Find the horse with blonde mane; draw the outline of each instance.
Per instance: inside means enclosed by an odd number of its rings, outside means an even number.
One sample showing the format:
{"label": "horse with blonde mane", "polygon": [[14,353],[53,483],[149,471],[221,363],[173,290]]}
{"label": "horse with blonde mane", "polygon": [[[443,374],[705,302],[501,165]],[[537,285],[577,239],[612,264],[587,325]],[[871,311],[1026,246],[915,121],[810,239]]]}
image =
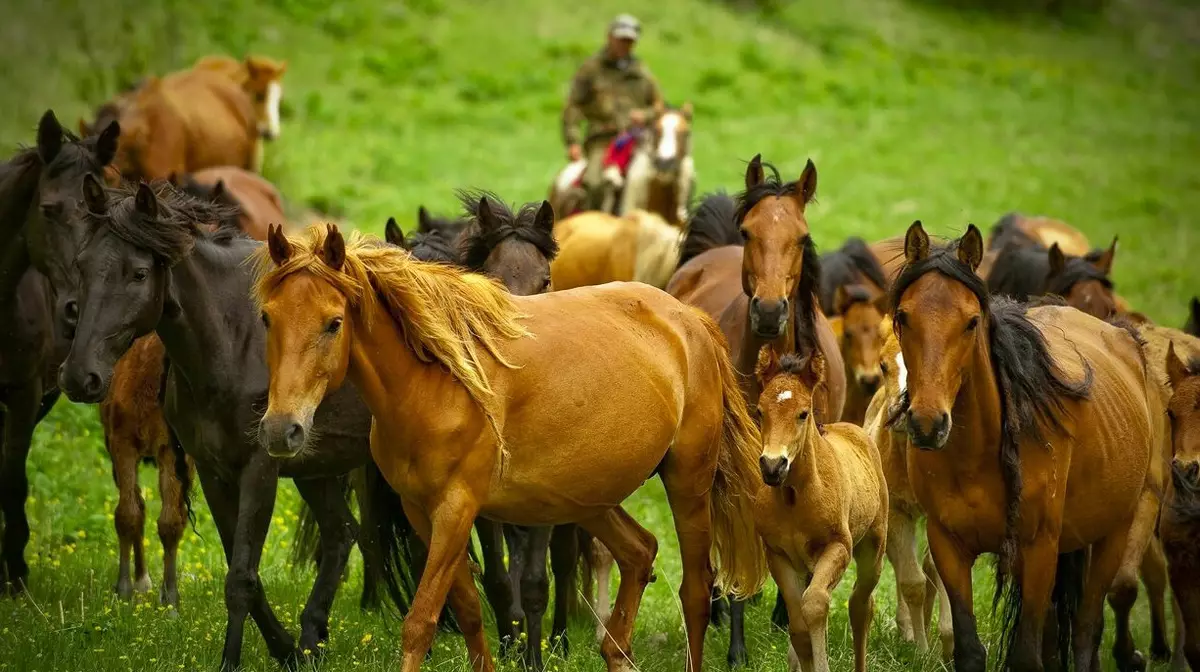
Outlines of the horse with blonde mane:
{"label": "horse with blonde mane", "polygon": [[620,506],[651,474],[661,476],[676,522],[684,566],[680,596],[688,638],[687,670],[700,670],[715,556],[717,581],[734,594],[752,594],[764,580],[765,560],[754,529],[752,499],[757,478],[757,437],[717,325],[656,289],[638,284],[616,284],[517,298],[483,276],[414,260],[408,253],[352,234],[348,242],[335,227],[313,227],[292,238],[275,229],[269,237],[269,254],[261,255],[257,296],[269,328],[267,351],[271,381],[268,406],[260,431],[270,453],[282,457],[310,449],[312,413],[318,403],[349,380],[362,393],[375,419],[371,445],[375,460],[403,501],[404,511],[429,548],[427,564],[403,630],[403,670],[419,670],[447,594],[464,633],[473,669],[493,670],[465,547],[476,516],[523,525],[579,524],[609,547],[622,571],[617,600],[602,650],[610,671],[630,666],[632,623],[651,573],[658,542]]}
{"label": "horse with blonde mane", "polygon": [[664,288],[677,266],[683,233],[656,214],[645,210],[634,210],[619,217],[596,211],[587,211],[570,216],[557,222],[553,233],[559,244],[559,252],[551,267],[554,289],[561,290],[618,281],[634,281]]}

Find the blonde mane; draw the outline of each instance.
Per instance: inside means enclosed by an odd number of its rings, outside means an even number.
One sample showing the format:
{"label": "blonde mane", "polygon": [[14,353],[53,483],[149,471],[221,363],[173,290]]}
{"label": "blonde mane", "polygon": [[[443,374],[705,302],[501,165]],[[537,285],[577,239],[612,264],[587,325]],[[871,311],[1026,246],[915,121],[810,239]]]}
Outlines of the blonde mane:
{"label": "blonde mane", "polygon": [[289,238],[293,253],[284,265],[276,267],[265,244],[254,256],[257,272],[255,294],[260,305],[289,275],[307,271],[340,291],[368,327],[381,303],[400,328],[408,347],[421,361],[441,363],[459,381],[482,409],[494,431],[503,455],[503,441],[492,402],[494,394],[481,361],[488,355],[504,367],[515,368],[500,351],[500,342],[532,335],[520,322],[523,317],[512,301],[512,297],[500,284],[484,276],[466,272],[447,265],[418,261],[401,248],[382,244],[355,231],[345,239],[345,262],[339,272],[324,263],[322,256],[328,227],[318,223]]}

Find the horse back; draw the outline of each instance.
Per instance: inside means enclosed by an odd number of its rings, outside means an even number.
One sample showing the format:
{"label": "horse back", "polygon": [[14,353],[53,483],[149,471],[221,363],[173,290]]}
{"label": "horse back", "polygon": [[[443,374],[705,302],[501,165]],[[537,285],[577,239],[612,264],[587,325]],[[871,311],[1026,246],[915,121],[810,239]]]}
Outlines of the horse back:
{"label": "horse back", "polygon": [[241,227],[249,236],[257,240],[265,240],[268,225],[286,223],[282,199],[276,187],[260,175],[236,166],[221,166],[199,170],[191,176],[193,180],[209,187],[221,181],[229,193],[238,203],[240,211],[239,216]]}
{"label": "horse back", "polygon": [[[679,300],[701,309],[715,319],[722,321],[723,331],[725,327],[723,316],[740,297],[744,300],[745,295],[741,280],[742,261],[744,252],[743,247],[730,245],[710,249],[690,259],[678,269],[667,283],[666,291]],[[727,338],[731,332],[726,331]]]}
{"label": "horse back", "polygon": [[636,256],[636,236],[625,220],[603,213],[590,211],[570,216],[557,224],[553,230],[560,249],[551,264],[552,279],[555,290],[571,289],[577,287],[603,284],[608,282],[633,280]]}
{"label": "horse back", "polygon": [[257,142],[256,121],[251,99],[234,81],[223,74],[209,70],[188,70],[170,75],[162,80],[161,93],[167,105],[173,110],[175,122],[180,124],[187,139],[187,170],[192,171],[214,166],[227,165],[246,167],[252,166],[254,150]]}

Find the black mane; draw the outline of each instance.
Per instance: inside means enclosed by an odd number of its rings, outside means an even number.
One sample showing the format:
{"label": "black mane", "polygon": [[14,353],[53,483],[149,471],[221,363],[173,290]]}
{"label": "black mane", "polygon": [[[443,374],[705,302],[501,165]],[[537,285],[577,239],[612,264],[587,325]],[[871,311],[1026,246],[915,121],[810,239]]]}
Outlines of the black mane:
{"label": "black mane", "polygon": [[459,252],[453,240],[448,238],[438,228],[427,233],[415,232],[406,237],[405,246],[413,257],[421,261],[438,262],[459,265]]}
{"label": "black mane", "polygon": [[[173,265],[188,255],[200,237],[216,243],[226,243],[236,238],[246,238],[239,227],[223,225],[236,210],[227,205],[204,200],[183,192],[164,180],[149,184],[157,199],[158,215],[152,222],[137,211],[135,205],[139,185],[129,183],[113,188],[106,188],[107,208],[104,213],[91,212],[86,206],[81,206],[94,227],[104,226],[120,239],[151,254],[168,265]],[[215,224],[218,228],[210,233],[205,230],[204,224]]]}
{"label": "black mane", "polygon": [[1038,245],[1036,241],[1018,227],[1018,222],[1024,218],[1017,212],[1011,212],[1002,216],[993,226],[991,233],[991,239],[988,245],[989,250],[1002,249],[1011,244],[1024,247]]}
{"label": "black mane", "polygon": [[[466,214],[468,223],[459,243],[462,262],[470,270],[480,270],[492,251],[510,237],[533,245],[549,262],[557,255],[558,247],[552,232],[539,227],[535,222],[541,203],[526,203],[515,212],[493,193],[480,190],[473,191],[459,190],[457,194]],[[486,231],[480,226],[478,208],[483,197],[487,198],[492,212],[499,221],[500,225]]]}
{"label": "black mane", "polygon": [[[834,300],[837,288],[860,289],[864,278],[884,291],[888,288],[883,269],[863,239],[856,237],[851,237],[836,251],[824,254],[820,256],[821,272],[819,294],[821,308],[826,315],[833,315],[838,310]],[[870,300],[864,295],[858,298],[857,294],[851,298]]]}
{"label": "black mane", "polygon": [[[1005,297],[990,297],[984,283],[970,267],[958,259],[957,242],[930,252],[927,258],[914,264],[906,264],[894,284],[891,297],[891,307],[894,315],[904,293],[916,280],[930,272],[936,272],[965,286],[978,300],[987,325],[991,362],[999,393],[1002,434],[999,449],[999,467],[1005,486],[1006,508],[1006,530],[997,565],[996,602],[1011,584],[1009,577],[1017,546],[1016,537],[1022,487],[1020,467],[1020,444],[1023,439],[1042,444],[1045,432],[1061,433],[1065,431],[1062,421],[1066,399],[1088,399],[1093,377],[1091,366],[1085,362],[1085,377],[1078,383],[1067,380],[1053,359],[1042,334],[1026,317],[1027,305]],[[1011,617],[1006,617],[1005,641],[1011,644],[1013,632]],[[905,392],[894,418],[907,411],[909,400]]]}
{"label": "black mane", "polygon": [[741,226],[749,212],[762,200],[769,197],[775,197],[779,198],[794,195],[800,187],[800,181],[783,182],[777,169],[773,164],[762,162],[763,171],[769,170],[770,174],[757,184],[738,194],[737,199],[737,206],[734,216],[734,220],[737,226]]}
{"label": "black mane", "polygon": [[199,199],[223,205],[228,207],[227,216],[218,224],[218,230],[228,232],[241,229],[240,216],[242,206],[240,202],[227,188],[223,188],[220,192],[216,193],[216,185],[206,185],[196,181],[192,176],[188,175],[181,178],[179,188],[185,193]]}
{"label": "black mane", "polygon": [[987,278],[988,289],[992,294],[1008,296],[1023,303],[1044,294],[1055,294],[1065,296],[1076,283],[1086,280],[1097,280],[1110,289],[1112,281],[1085,257],[1066,256],[1064,270],[1052,277],[1048,249],[1037,244],[1021,246],[1014,243],[1002,249],[995,260]]}
{"label": "black mane", "polygon": [[1067,257],[1063,271],[1046,279],[1045,288],[1045,293],[1056,294],[1064,297],[1076,283],[1090,280],[1094,280],[1110,290],[1114,287],[1111,279],[1085,258],[1075,257]]}
{"label": "black mane", "polygon": [[743,241],[735,219],[737,205],[733,198],[721,190],[704,196],[689,218],[686,235],[681,245],[681,253],[677,268],[681,267],[693,258],[711,249],[731,245],[742,245]]}
{"label": "black mane", "polygon": [[10,226],[17,230],[22,227],[38,185],[42,163],[36,148],[21,149],[12,159],[0,166],[0,226],[7,230]]}

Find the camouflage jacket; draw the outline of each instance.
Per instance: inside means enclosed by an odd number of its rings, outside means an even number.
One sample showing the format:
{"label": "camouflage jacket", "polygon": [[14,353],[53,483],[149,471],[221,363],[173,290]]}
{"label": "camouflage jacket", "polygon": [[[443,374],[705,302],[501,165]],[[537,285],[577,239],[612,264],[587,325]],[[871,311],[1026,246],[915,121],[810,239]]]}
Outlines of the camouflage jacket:
{"label": "camouflage jacket", "polygon": [[[651,118],[654,106],[662,99],[657,82],[640,60],[632,57],[623,63],[611,60],[603,50],[584,63],[575,74],[562,116],[562,132],[565,145],[578,144],[596,137],[615,135],[628,127],[630,113],[635,109],[641,109],[647,119]],[[581,135],[580,126],[586,119],[587,125],[587,136]]]}

